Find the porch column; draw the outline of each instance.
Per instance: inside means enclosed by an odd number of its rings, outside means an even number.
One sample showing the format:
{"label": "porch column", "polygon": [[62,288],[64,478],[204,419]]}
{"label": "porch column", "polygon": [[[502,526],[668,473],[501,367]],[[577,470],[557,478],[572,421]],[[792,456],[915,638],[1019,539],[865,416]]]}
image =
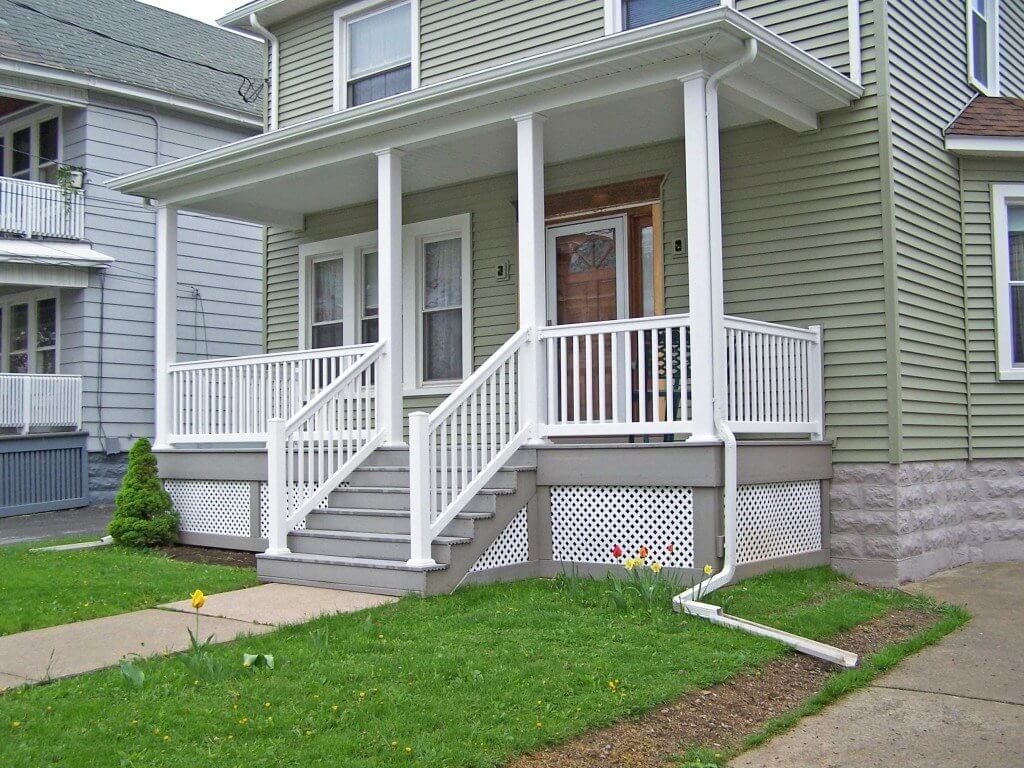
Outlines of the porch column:
{"label": "porch column", "polygon": [[686,215],[688,245],[687,254],[688,259],[691,360],[691,390],[693,429],[690,441],[717,441],[713,408],[714,386],[711,238],[709,187],[709,134],[707,127],[706,75],[701,73],[683,81]]}
{"label": "porch column", "polygon": [[[518,252],[519,328],[539,329],[547,324],[545,236],[543,115],[529,114],[515,118],[517,139]],[[540,343],[534,333],[523,351],[520,374],[520,410],[523,419],[534,427],[533,439],[537,437],[537,430],[543,419],[545,380]]]}
{"label": "porch column", "polygon": [[170,365],[176,361],[177,351],[177,209],[170,206],[159,206],[156,212],[156,232],[154,302],[154,342],[155,446],[167,449],[173,421],[174,407],[170,377]]}
{"label": "porch column", "polygon": [[378,319],[379,339],[387,343],[382,361],[378,390],[381,424],[387,445],[404,445],[402,416],[403,378],[402,268],[402,201],[401,150],[386,149],[377,152],[378,164],[378,291],[379,315]]}

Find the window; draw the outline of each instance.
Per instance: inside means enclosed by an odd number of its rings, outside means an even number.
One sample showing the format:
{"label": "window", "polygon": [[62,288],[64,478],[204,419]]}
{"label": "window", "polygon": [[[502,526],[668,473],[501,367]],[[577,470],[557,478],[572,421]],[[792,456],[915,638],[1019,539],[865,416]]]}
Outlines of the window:
{"label": "window", "polygon": [[56,117],[41,122],[38,126],[37,138],[38,180],[48,183],[57,183],[57,167],[60,155],[59,148],[59,121]]}
{"label": "window", "polygon": [[0,304],[0,371],[11,373],[25,373],[52,374],[58,371],[59,327],[58,313],[59,302],[53,294],[21,294],[16,296],[5,297]]}
{"label": "window", "polygon": [[605,0],[605,22],[606,32],[611,33],[640,27],[722,5],[722,0]]}
{"label": "window", "polygon": [[32,167],[31,156],[31,129],[25,128],[12,133],[12,160],[11,165],[13,177],[26,179],[30,177]]}
{"label": "window", "polygon": [[379,339],[379,328],[378,324],[379,308],[378,258],[377,251],[373,250],[363,253],[363,269],[362,274],[363,294],[361,328],[361,343],[376,343]]}
{"label": "window", "polygon": [[60,112],[54,108],[35,112],[19,119],[13,119],[4,127],[0,127],[0,176],[4,176],[55,184],[61,159]]}
{"label": "window", "polygon": [[416,85],[415,63],[417,15],[416,0],[394,4],[370,6],[362,15],[349,8],[336,12],[336,57],[335,61],[336,83],[335,107],[340,109],[364,104],[409,91]]}
{"label": "window", "polygon": [[315,262],[313,266],[313,307],[311,333],[311,348],[319,348],[341,346],[345,345],[344,330],[344,291],[343,258],[334,258]]}
{"label": "window", "polygon": [[300,304],[301,344],[302,348],[322,348],[375,342],[377,338],[377,261],[375,232],[340,238],[300,246],[300,294],[304,298]]}
{"label": "window", "polygon": [[967,28],[969,83],[986,95],[993,96],[998,95],[998,42],[999,38],[998,25],[999,15],[998,0],[967,0],[968,30]]}
{"label": "window", "polygon": [[993,185],[992,194],[993,249],[994,259],[993,267],[996,314],[998,371],[1000,378],[1010,380],[1024,380],[1024,184]]}

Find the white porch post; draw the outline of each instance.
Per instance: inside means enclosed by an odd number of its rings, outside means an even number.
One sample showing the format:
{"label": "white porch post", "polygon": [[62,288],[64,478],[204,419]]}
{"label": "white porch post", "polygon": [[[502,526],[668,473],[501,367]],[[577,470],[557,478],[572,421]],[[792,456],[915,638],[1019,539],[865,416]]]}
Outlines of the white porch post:
{"label": "white porch post", "polygon": [[706,95],[707,76],[700,74],[683,81],[684,111],[684,136],[687,234],[688,244],[689,307],[691,318],[691,390],[694,430],[689,441],[716,441],[713,406],[714,391],[712,274],[709,178],[709,138],[706,119],[708,106]]}
{"label": "white porch post", "polygon": [[403,378],[402,266],[402,197],[401,150],[387,149],[377,152],[378,164],[378,266],[379,338],[387,344],[381,363],[379,387],[381,427],[388,445],[404,445],[402,416]]}
{"label": "white porch post", "polygon": [[167,448],[172,428],[174,409],[169,366],[176,361],[177,351],[177,209],[170,206],[159,206],[156,212],[156,233],[154,303],[155,322],[154,335],[155,375],[154,382],[155,404],[155,443],[157,447]]}
{"label": "white porch post", "polygon": [[532,437],[536,440],[543,416],[545,378],[541,345],[535,331],[547,324],[545,211],[543,115],[529,114],[515,118],[517,139],[518,241],[518,278],[520,327],[533,329],[530,341],[523,349],[520,374],[520,412],[525,423],[532,425]]}

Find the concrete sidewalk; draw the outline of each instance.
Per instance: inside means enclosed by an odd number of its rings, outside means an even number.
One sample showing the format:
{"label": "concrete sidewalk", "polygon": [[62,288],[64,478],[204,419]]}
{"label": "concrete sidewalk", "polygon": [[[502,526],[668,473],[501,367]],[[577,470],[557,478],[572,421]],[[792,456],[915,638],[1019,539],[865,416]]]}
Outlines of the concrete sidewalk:
{"label": "concrete sidewalk", "polygon": [[[131,655],[149,656],[182,651],[189,647],[188,630],[195,628],[195,614],[188,600],[151,609],[26,632],[0,637],[0,689],[65,677],[117,665],[122,658]],[[203,637],[213,634],[217,643],[228,642],[243,636],[263,634],[283,625],[301,623],[321,615],[352,612],[393,601],[397,598],[281,584],[266,584],[251,588],[208,596],[201,613],[200,632]]]}
{"label": "concrete sidewalk", "polygon": [[1024,764],[1024,630],[1024,563],[991,565],[971,565],[936,575],[907,589],[946,602],[966,605],[974,617],[965,628],[909,659],[869,687],[842,700],[760,748],[746,753],[729,764],[734,768],[800,767],[805,768],[863,768],[867,766],[898,765],[902,768],[972,767],[1019,768]]}
{"label": "concrete sidewalk", "polygon": [[113,512],[113,505],[95,505],[86,507],[68,510],[7,517],[0,517],[0,546],[19,543],[72,536],[94,535],[98,538],[105,534]]}

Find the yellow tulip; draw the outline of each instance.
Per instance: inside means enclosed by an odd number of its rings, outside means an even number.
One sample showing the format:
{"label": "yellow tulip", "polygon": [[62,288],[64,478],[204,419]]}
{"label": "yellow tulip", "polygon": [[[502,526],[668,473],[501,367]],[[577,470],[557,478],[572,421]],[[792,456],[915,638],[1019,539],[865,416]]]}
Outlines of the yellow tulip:
{"label": "yellow tulip", "polygon": [[705,574],[706,575],[710,576],[712,574],[713,570],[711,565],[710,564],[706,564],[703,569]]}
{"label": "yellow tulip", "polygon": [[206,599],[204,593],[200,590],[197,589],[190,595],[192,607],[198,611],[200,609],[205,605]]}
{"label": "yellow tulip", "polygon": [[662,565],[658,562],[653,562],[650,567],[653,573],[658,574],[662,568]]}

